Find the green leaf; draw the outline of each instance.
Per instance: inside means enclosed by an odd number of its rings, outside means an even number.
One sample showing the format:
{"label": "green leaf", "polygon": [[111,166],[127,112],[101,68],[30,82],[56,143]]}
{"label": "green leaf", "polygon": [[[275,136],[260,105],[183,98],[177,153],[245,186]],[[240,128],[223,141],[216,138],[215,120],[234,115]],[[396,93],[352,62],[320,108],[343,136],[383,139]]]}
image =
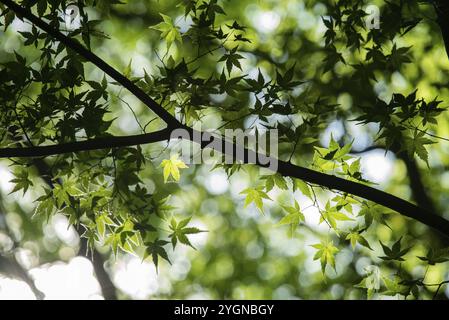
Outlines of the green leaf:
{"label": "green leaf", "polygon": [[158,267],[159,257],[160,257],[165,260],[169,263],[171,264],[166,251],[163,247],[165,245],[169,243],[168,241],[156,239],[154,242],[147,242],[145,243],[146,247],[145,253],[143,258],[144,260],[148,257],[151,256],[156,268],[156,271],[158,271]]}
{"label": "green leaf", "polygon": [[218,61],[218,62],[225,61],[228,74],[230,74],[234,65],[236,67],[241,70],[243,70],[242,69],[240,62],[238,61],[245,58],[239,54],[236,53],[238,47],[235,47],[227,53],[222,56]]}
{"label": "green leaf", "polygon": [[337,230],[337,221],[352,221],[355,220],[349,217],[345,214],[341,212],[337,211],[337,208],[330,205],[330,202],[328,202],[327,201],[324,212],[323,210],[320,217],[320,223],[327,221],[333,229]]}
{"label": "green leaf", "polygon": [[104,237],[107,225],[112,226],[116,226],[116,225],[112,219],[105,214],[104,214],[97,216],[95,220],[99,234],[103,237]]}
{"label": "green leaf", "polygon": [[300,210],[300,207],[296,200],[294,202],[294,206],[283,206],[283,210],[287,211],[288,215],[284,216],[278,223],[279,226],[285,225],[289,225],[291,229],[290,230],[292,236],[293,234],[297,227],[300,223],[305,221],[305,218],[303,214]]}
{"label": "green leaf", "polygon": [[195,248],[193,246],[187,237],[188,234],[196,234],[202,232],[207,232],[197,228],[191,227],[187,227],[187,224],[190,222],[191,218],[187,218],[183,220],[178,223],[173,217],[170,224],[170,228],[173,232],[168,236],[171,238],[171,243],[172,241],[173,248],[175,248],[178,241],[193,248]]}
{"label": "green leaf", "polygon": [[355,287],[364,288],[367,290],[367,298],[370,299],[373,297],[374,293],[378,291],[380,289],[381,275],[380,269],[377,266],[371,265],[364,268],[365,274],[366,272],[365,278]]}
{"label": "green leaf", "polygon": [[382,276],[382,279],[385,285],[386,289],[386,290],[382,292],[382,294],[390,296],[394,296],[398,294],[400,294],[406,296],[408,295],[410,291],[410,287],[406,287],[408,286],[402,284],[403,280],[398,276],[394,276],[393,279],[388,278],[390,277]]}
{"label": "green leaf", "polygon": [[402,257],[406,254],[407,254],[411,247],[406,248],[402,250],[401,244],[402,236],[398,241],[394,243],[392,247],[390,248],[382,243],[383,242],[379,241],[385,254],[385,256],[381,256],[380,258],[387,261],[393,260],[400,261],[405,261]]}
{"label": "green leaf", "polygon": [[374,205],[369,207],[365,206],[359,211],[358,215],[360,216],[364,216],[366,227],[372,226],[371,225],[374,220],[375,221],[386,226],[391,229],[391,228],[387,223],[385,218],[386,214],[382,212],[378,205]]}
{"label": "green leaf", "polygon": [[244,206],[245,208],[250,204],[253,202],[259,210],[263,213],[263,199],[271,200],[271,198],[263,191],[263,187],[258,187],[256,188],[248,188],[239,193],[242,194],[246,194],[246,197]]}
{"label": "green leaf", "polygon": [[182,38],[180,33],[178,27],[173,24],[172,18],[168,16],[161,13],[160,14],[164,21],[152,27],[150,27],[161,32],[161,39],[165,39],[167,43],[167,49],[169,49],[174,41],[178,41],[178,42],[182,43]]}
{"label": "green leaf", "polygon": [[367,240],[358,232],[352,231],[354,232],[350,232],[346,237],[346,240],[349,240],[353,249],[354,249],[357,243],[371,250],[372,250]]}
{"label": "green leaf", "polygon": [[164,180],[165,184],[167,182],[169,177],[172,176],[172,177],[176,182],[180,180],[180,174],[179,169],[181,169],[188,168],[186,164],[181,160],[177,157],[179,156],[175,154],[170,157],[170,159],[166,159],[162,161],[160,166],[163,167],[163,172]]}
{"label": "green leaf", "polygon": [[306,183],[302,180],[298,179],[294,179],[293,187],[294,191],[297,189],[299,189],[302,194],[312,200],[313,200],[313,198],[311,190],[308,184]]}
{"label": "green leaf", "polygon": [[331,265],[336,271],[335,259],[335,255],[339,252],[338,248],[334,246],[332,241],[328,241],[326,242],[322,242],[317,244],[311,245],[313,248],[317,249],[317,251],[314,256],[313,260],[320,260],[322,271],[324,275],[327,264]]}
{"label": "green leaf", "polygon": [[49,217],[57,210],[55,209],[53,201],[51,197],[49,197],[44,200],[38,200],[39,202],[34,212],[33,217],[36,216],[44,216],[48,222]]}
{"label": "green leaf", "polygon": [[430,248],[426,256],[425,257],[421,256],[417,256],[420,260],[425,261],[430,265],[434,265],[439,263],[443,263],[449,261],[449,248],[438,249],[434,250],[433,248]]}
{"label": "green leaf", "polygon": [[18,191],[23,189],[23,194],[25,194],[30,186],[33,186],[33,182],[28,178],[28,171],[24,170],[25,169],[21,169],[18,171],[13,173],[16,178],[15,178],[9,181],[10,182],[16,184],[10,193],[10,194]]}
{"label": "green leaf", "polygon": [[266,176],[265,176],[261,178],[266,180],[265,190],[268,192],[272,190],[275,184],[278,188],[279,188],[283,190],[287,190],[288,188],[287,182],[283,176],[277,173],[277,174]]}

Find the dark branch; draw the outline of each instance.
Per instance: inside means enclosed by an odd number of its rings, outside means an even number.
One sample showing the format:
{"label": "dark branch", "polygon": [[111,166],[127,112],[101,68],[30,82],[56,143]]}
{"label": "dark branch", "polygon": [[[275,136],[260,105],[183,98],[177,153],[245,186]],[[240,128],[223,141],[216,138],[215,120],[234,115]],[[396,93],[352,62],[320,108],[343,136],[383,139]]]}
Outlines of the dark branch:
{"label": "dark branch", "polygon": [[172,115],[126,77],[119,72],[99,57],[87,49],[77,41],[66,36],[32,13],[29,9],[22,7],[13,1],[9,0],[0,0],[4,4],[16,13],[20,17],[24,17],[67,47],[73,50],[92,63],[120,84],[127,89],[147,106],[158,116],[170,126],[176,126],[180,123]]}
{"label": "dark branch", "polygon": [[[292,163],[270,158],[271,163],[278,160],[278,172],[284,176],[296,178],[331,189],[335,189],[367,199],[425,224],[440,232],[444,236],[449,238],[449,221],[426,209],[417,206],[407,201],[390,194],[357,182],[347,180],[331,175],[326,174],[292,164]],[[201,133],[206,137],[205,140],[216,139],[216,144],[212,144],[211,147],[218,151],[225,150],[234,150],[235,146],[234,144],[223,140],[219,137],[207,138],[208,133]],[[247,159],[261,159],[263,156],[245,148],[245,159],[236,159],[245,163],[251,163]],[[193,129],[185,128],[190,131],[190,136],[196,136],[200,134]],[[215,149],[214,145],[222,145],[221,150]],[[263,166],[265,165],[255,161],[257,165]],[[203,148],[211,146],[202,145]]]}
{"label": "dark branch", "polygon": [[118,137],[114,136],[106,137],[55,145],[43,146],[38,146],[22,148],[6,148],[0,149],[0,158],[23,157],[42,157],[67,153],[103,149],[131,146],[156,142],[169,139],[171,130],[167,129],[145,134]]}
{"label": "dark branch", "polygon": [[[437,230],[449,238],[449,221],[427,210],[395,196],[362,184],[322,173],[281,161],[280,160],[278,172],[283,175],[301,179],[331,189],[335,189],[355,195],[377,203],[421,222]],[[12,1],[8,0],[0,0],[19,15],[23,16],[42,29],[59,41],[71,48],[90,61],[130,91],[166,122],[170,128],[183,128],[189,131],[192,137],[195,130],[180,124],[174,117],[147,95],[133,83],[101,59],[78,43],[62,34],[34,15],[27,9],[21,7]],[[90,150],[113,147],[115,138],[102,138],[100,143],[97,139],[85,142],[77,142],[63,145],[63,151],[60,146],[37,147],[21,149],[4,149],[0,151],[0,156],[16,157],[32,157],[78,151],[82,151],[84,146],[89,146]],[[125,137],[120,138],[122,143],[127,139],[129,145],[133,145],[158,141],[166,138],[167,132],[160,134],[146,141],[142,136]],[[233,143],[223,142],[222,138],[217,138],[223,145],[230,144],[230,150],[234,150],[235,146]],[[139,137],[141,141],[130,141]],[[246,155],[254,152],[245,150]],[[204,149],[208,144],[201,144]],[[247,163],[244,159],[239,159]],[[255,164],[262,165],[256,162]]]}

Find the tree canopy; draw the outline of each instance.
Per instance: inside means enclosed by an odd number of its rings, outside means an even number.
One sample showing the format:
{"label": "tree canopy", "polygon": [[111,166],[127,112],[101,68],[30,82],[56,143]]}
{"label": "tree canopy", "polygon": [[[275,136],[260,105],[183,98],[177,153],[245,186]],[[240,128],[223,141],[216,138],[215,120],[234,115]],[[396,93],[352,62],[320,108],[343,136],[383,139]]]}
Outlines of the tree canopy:
{"label": "tree canopy", "polygon": [[[285,1],[219,0],[148,1],[58,0],[0,0],[0,155],[4,173],[0,207],[0,271],[27,282],[38,298],[43,296],[16,253],[26,249],[37,265],[84,255],[91,259],[104,299],[130,296],[116,288],[111,276],[114,263],[130,255],[153,264],[159,278],[169,279],[169,285],[151,295],[155,298],[186,298],[195,295],[212,298],[380,298],[425,299],[449,297],[449,222],[447,184],[449,122],[447,117],[449,61],[445,48],[449,45],[449,5],[444,1],[289,0]],[[264,159],[276,165],[273,172],[262,160],[259,139],[254,147],[246,139],[226,139],[230,129],[256,137],[265,133],[272,153]],[[65,218],[79,241],[75,244],[65,243],[47,231],[55,217]],[[182,155],[185,146],[213,161],[190,162]],[[231,153],[241,148],[244,155]],[[179,131],[187,135],[177,140]]]}

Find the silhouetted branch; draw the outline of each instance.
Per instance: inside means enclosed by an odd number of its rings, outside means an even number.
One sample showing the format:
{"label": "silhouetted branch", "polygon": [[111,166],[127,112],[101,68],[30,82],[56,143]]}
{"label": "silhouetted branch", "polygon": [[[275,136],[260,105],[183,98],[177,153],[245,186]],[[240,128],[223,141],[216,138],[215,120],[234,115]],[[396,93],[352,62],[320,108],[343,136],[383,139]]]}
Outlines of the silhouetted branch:
{"label": "silhouetted branch", "polygon": [[[362,184],[294,165],[288,162],[278,161],[278,172],[283,175],[301,179],[331,189],[335,189],[361,197],[384,206],[404,215],[415,219],[437,230],[449,238],[449,221],[427,210],[395,196]],[[158,115],[161,119],[165,121],[170,129],[181,128],[186,129],[194,137],[193,133],[202,134],[188,127],[184,126],[166,110],[146,94],[132,82],[109,65],[103,60],[74,40],[66,36],[33,14],[28,10],[9,0],[0,0],[4,4],[14,11],[20,16],[24,17],[56,39],[91,62],[126,88]],[[83,147],[80,143],[76,142],[71,144],[65,144],[62,151],[60,146],[37,147],[20,149],[0,149],[0,156],[21,157],[32,157],[70,152],[81,151]],[[86,142],[81,142],[91,146],[90,150],[104,148],[110,148],[113,143],[107,144],[108,138],[104,138],[100,143],[97,139]],[[232,143],[226,142],[220,137],[215,137],[221,145],[230,145],[232,151],[236,146]],[[143,139],[139,142],[128,141],[131,145],[154,142]],[[255,153],[246,149],[245,154],[250,155]],[[216,147],[201,143],[201,147]],[[251,163],[246,159],[238,159],[246,163]],[[156,142],[163,137],[153,137]],[[256,160],[255,164],[263,165]],[[258,154],[255,159],[260,159]],[[271,159],[272,162],[278,159]],[[123,137],[126,139],[131,137]]]}
{"label": "silhouetted branch", "polygon": [[35,15],[28,9],[23,7],[11,0],[2,0],[1,2],[16,13],[18,17],[22,18],[24,17],[38,27],[62,43],[67,47],[73,50],[87,60],[91,62],[104,72],[131,92],[137,98],[147,106],[166,123],[171,126],[177,126],[180,122],[167,111],[130,80],[108,64],[102,59],[87,49],[77,41],[63,34]]}
{"label": "silhouetted branch", "polygon": [[21,148],[0,148],[0,158],[23,157],[43,157],[53,155],[83,151],[95,150],[138,145],[167,140],[169,139],[171,130],[166,129],[155,132],[137,135],[123,136],[112,136],[67,143],[44,146],[36,146]]}

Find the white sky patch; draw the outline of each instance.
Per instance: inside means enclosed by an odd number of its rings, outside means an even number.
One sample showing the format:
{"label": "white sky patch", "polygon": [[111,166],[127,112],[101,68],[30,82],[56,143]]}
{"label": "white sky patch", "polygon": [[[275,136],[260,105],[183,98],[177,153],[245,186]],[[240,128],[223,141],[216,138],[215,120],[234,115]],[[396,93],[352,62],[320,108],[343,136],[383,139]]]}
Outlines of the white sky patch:
{"label": "white sky patch", "polygon": [[102,299],[101,292],[98,282],[94,276],[92,263],[87,259],[82,257],[75,257],[68,263],[63,263],[59,262],[42,266],[38,268],[31,269],[29,273],[35,280],[36,287],[45,294],[45,299],[52,300],[64,300],[69,299],[73,300],[84,299]]}
{"label": "white sky patch", "polygon": [[185,257],[185,252],[184,255],[183,255],[174,261],[173,262],[171,268],[170,266],[169,274],[170,278],[176,281],[180,281],[184,280],[187,276],[189,271],[190,271],[191,265],[190,261]]}
{"label": "white sky patch", "polygon": [[250,18],[255,29],[260,32],[265,33],[270,33],[276,30],[280,23],[281,19],[280,15],[276,12],[271,10],[266,11],[260,10],[258,6],[252,5],[247,6],[248,15]]}
{"label": "white sky patch", "polygon": [[400,90],[404,90],[407,88],[408,82],[400,72],[394,72],[391,77],[392,84],[394,85],[396,89]]}
{"label": "white sky patch", "polygon": [[157,292],[159,288],[158,277],[154,264],[143,261],[139,258],[130,255],[127,259],[118,260],[114,265],[115,270],[114,273],[114,282],[118,288],[135,299],[143,299],[148,298],[148,296]]}
{"label": "white sky patch", "polygon": [[67,218],[62,215],[58,214],[56,214],[56,215],[52,217],[52,223],[57,236],[61,240],[68,245],[73,247],[74,246],[78,245],[79,241],[79,238],[73,226],[70,226]]}
{"label": "white sky patch", "polygon": [[319,224],[320,220],[320,213],[318,209],[314,206],[301,206],[301,212],[303,213],[306,223],[313,226],[327,228],[327,226],[325,223]]}
{"label": "white sky patch", "polygon": [[373,124],[367,124],[363,126],[358,125],[352,121],[345,123],[349,133],[350,133],[351,139],[354,139],[353,144],[353,150],[362,150],[368,147],[373,144],[373,139],[369,133],[367,132],[371,131],[375,132],[379,129]]}
{"label": "white sky patch", "polygon": [[175,20],[176,25],[179,27],[179,31],[182,33],[183,33],[187,32],[193,23],[192,18],[189,16],[185,17],[184,15],[179,15]]}
{"label": "white sky patch", "polygon": [[394,157],[389,151],[386,155],[384,150],[374,150],[361,155],[361,168],[363,176],[367,179],[373,182],[380,183],[385,182],[389,180],[393,171],[394,161]]}
{"label": "white sky patch", "polygon": [[341,121],[336,120],[332,122],[331,122],[325,130],[321,136],[320,141],[322,145],[327,147],[330,143],[331,135],[335,141],[337,141],[342,137],[344,133],[344,129],[342,124]]}
{"label": "white sky patch", "polygon": [[229,188],[229,184],[228,177],[225,172],[221,171],[212,171],[205,179],[205,186],[209,192],[215,195],[217,195],[225,193]]}
{"label": "white sky patch", "polygon": [[242,172],[241,174],[240,172],[235,174],[230,177],[230,191],[232,195],[234,198],[243,199],[245,198],[245,196],[240,194],[243,190],[247,188],[248,181],[244,178]]}
{"label": "white sky patch", "polygon": [[13,180],[13,176],[8,169],[8,168],[4,163],[0,163],[0,186],[1,190],[5,193],[8,193],[13,189],[14,185],[13,183],[9,182],[12,178]]}
{"label": "white sky patch", "polygon": [[25,282],[17,280],[4,277],[0,275],[0,300],[36,300],[35,296],[29,287]]}
{"label": "white sky patch", "polygon": [[268,11],[266,12],[262,12],[258,14],[257,23],[256,27],[257,26],[264,32],[271,32],[275,30],[279,25],[280,21],[280,15],[273,11]]}
{"label": "white sky patch", "polygon": [[17,250],[16,248],[15,256],[18,261],[21,265],[27,269],[29,269],[37,265],[38,263],[38,259],[35,255],[30,249],[26,248],[18,248]]}

